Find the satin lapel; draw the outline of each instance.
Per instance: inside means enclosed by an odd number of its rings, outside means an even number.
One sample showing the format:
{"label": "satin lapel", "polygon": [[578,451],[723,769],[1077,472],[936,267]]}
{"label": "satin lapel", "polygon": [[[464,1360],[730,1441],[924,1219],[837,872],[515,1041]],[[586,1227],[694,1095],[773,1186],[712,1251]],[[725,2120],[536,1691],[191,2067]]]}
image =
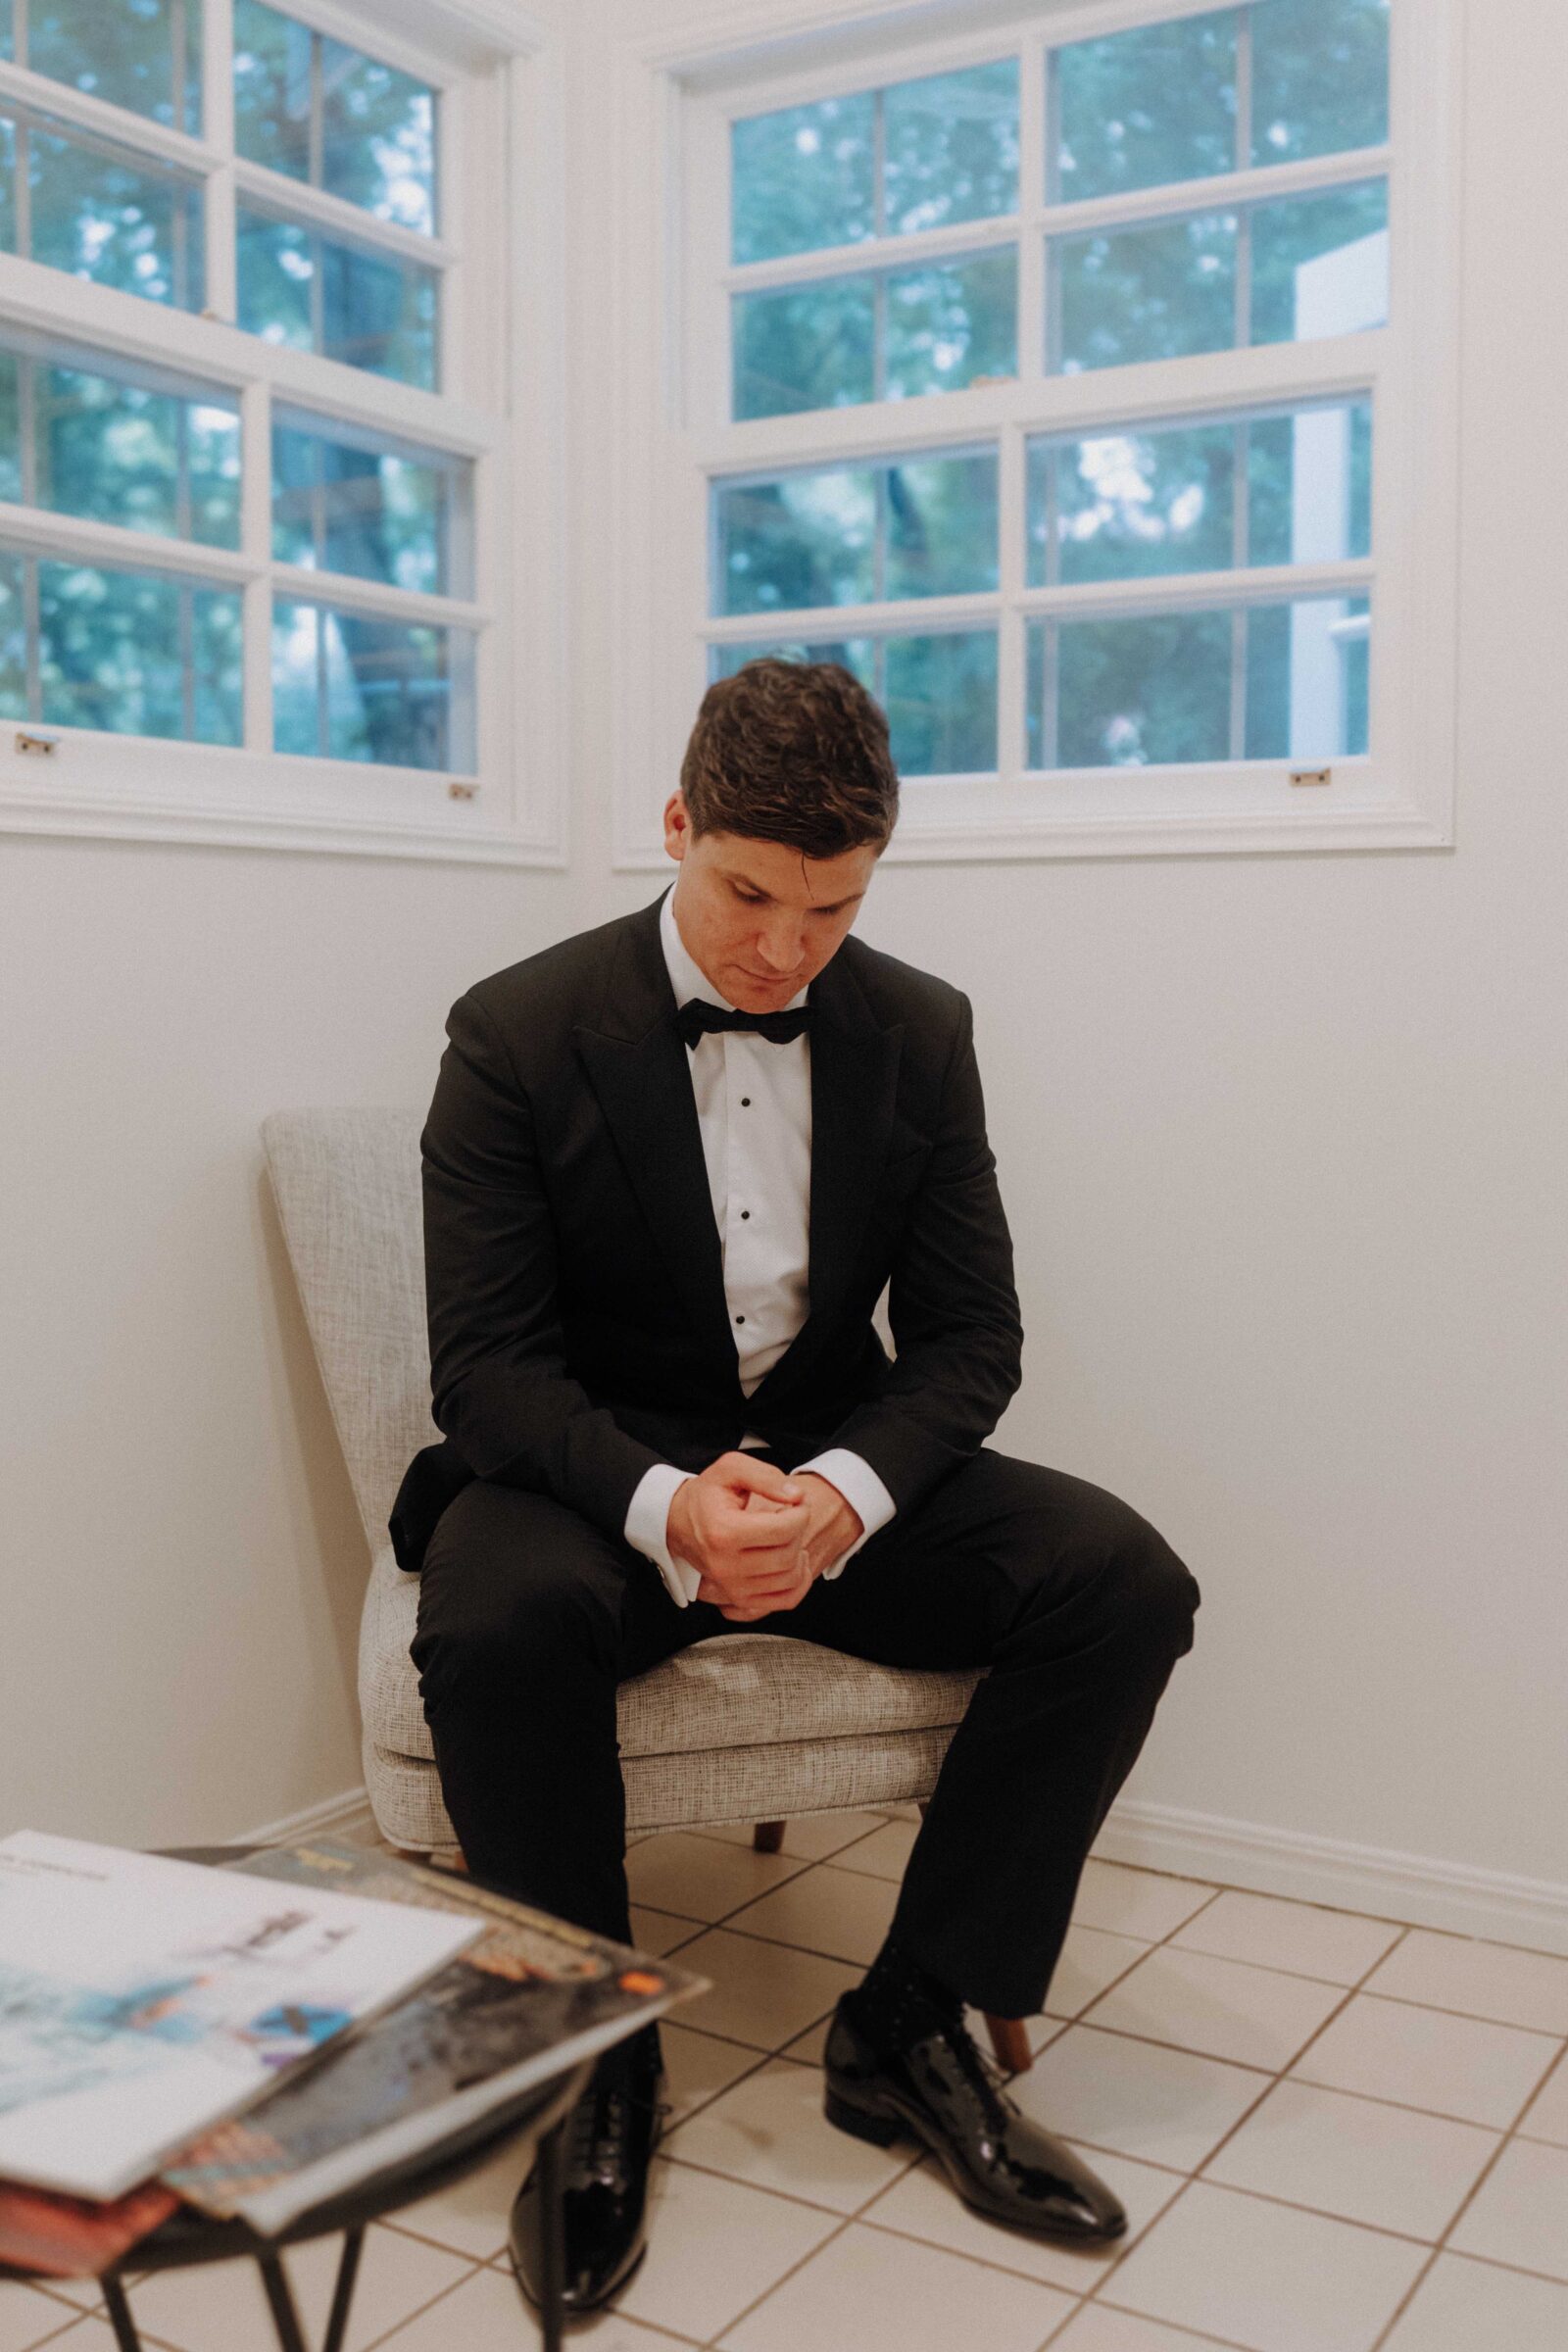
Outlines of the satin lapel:
{"label": "satin lapel", "polygon": [[673,1023],[674,1002],[660,943],[657,905],[629,920],[620,936],[596,1016],[576,1026],[575,1041],[622,1163],[694,1327],[704,1343],[735,1360],[724,1298],[720,1243],[713,1214],[686,1050]]}
{"label": "satin lapel", "polygon": [[812,986],[811,1079],[812,1114],[811,1190],[809,1220],[809,1301],[813,1319],[836,1304],[850,1279],[889,1146],[902,1047],[903,1027],[880,1028],[849,967],[836,959]]}

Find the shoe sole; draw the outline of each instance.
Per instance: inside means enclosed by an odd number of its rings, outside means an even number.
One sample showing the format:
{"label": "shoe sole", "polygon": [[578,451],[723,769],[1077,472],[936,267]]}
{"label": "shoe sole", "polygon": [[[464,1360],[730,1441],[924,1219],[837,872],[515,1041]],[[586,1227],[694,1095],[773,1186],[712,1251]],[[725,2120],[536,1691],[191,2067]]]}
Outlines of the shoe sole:
{"label": "shoe sole", "polygon": [[906,2135],[918,2140],[936,2157],[959,2201],[982,2219],[1022,2235],[1081,2246],[1111,2244],[1125,2234],[1126,2223],[1118,2230],[1079,2230],[1066,2227],[1035,2225],[1004,2216],[967,2193],[967,2177],[953,2164],[945,2139],[913,2118],[858,2107],[831,2089],[824,2090],[824,2113],[827,2121],[842,2132],[884,2150]]}
{"label": "shoe sole", "polygon": [[[590,2300],[577,2300],[567,2296],[563,2297],[563,2311],[567,2319],[602,2310],[613,2301],[629,2283],[644,2261],[648,2250],[646,2240],[624,2271],[602,2293]],[[522,2299],[531,2311],[539,2312],[542,2308],[526,2281],[514,2255],[509,2245],[509,2264]]]}

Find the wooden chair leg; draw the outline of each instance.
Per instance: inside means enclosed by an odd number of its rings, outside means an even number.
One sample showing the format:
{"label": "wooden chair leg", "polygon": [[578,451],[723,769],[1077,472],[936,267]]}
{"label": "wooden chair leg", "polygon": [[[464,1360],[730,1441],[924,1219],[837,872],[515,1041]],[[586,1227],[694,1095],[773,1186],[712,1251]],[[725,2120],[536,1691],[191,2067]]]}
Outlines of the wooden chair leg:
{"label": "wooden chair leg", "polygon": [[1027,2072],[1032,2067],[1032,2057],[1024,2020],[998,2017],[987,2013],[985,2020],[998,2063],[1008,2074]]}
{"label": "wooden chair leg", "polygon": [[772,1854],[781,1852],[785,1826],[783,1820],[757,1823],[754,1828],[754,1848],[758,1853]]}

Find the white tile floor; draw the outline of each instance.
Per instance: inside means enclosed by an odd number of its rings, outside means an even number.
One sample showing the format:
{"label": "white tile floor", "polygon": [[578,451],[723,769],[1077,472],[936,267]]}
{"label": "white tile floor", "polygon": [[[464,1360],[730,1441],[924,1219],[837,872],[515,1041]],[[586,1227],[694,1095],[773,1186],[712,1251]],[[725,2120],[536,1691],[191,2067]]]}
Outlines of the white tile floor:
{"label": "white tile floor", "polygon": [[[824,2124],[819,2076],[823,2017],[880,1939],[914,1831],[910,1820],[864,1814],[792,1824],[780,1856],[754,1855],[746,1831],[684,1834],[639,1842],[629,1858],[638,1933],[649,1949],[687,1957],[715,1986],[663,2029],[674,2115],[657,2169],[651,2253],[614,2313],[572,2334],[595,2352],[654,2352],[679,2344],[735,2352],[1568,2352],[1568,1960],[1093,1861],[1016,2095],[1042,2121],[1078,2143],[1129,2208],[1129,2233],[1112,2251],[1078,2252],[996,2230],[967,2213],[911,2146],[879,2152]],[[458,2189],[371,2231],[348,2352],[524,2352],[539,2341],[504,2263],[505,2228],[518,2165],[508,2157]],[[130,2296],[149,2344],[183,2352],[270,2352],[272,2342],[255,2275],[242,2268],[148,2278]],[[0,2352],[115,2352],[90,2288],[40,2289],[0,2287]],[[289,2259],[309,2327],[320,2331],[336,2248],[322,2243]]]}

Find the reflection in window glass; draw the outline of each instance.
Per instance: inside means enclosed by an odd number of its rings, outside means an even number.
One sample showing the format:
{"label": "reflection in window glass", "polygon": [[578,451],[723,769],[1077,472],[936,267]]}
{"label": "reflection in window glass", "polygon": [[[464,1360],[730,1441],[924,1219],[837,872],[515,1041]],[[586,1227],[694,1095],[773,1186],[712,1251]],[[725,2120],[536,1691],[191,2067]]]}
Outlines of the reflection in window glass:
{"label": "reflection in window glass", "polygon": [[1016,212],[1018,183],[1018,65],[1010,59],[898,84],[883,92],[883,220],[886,233],[909,233]]}
{"label": "reflection in window glass", "polygon": [[34,574],[38,617],[36,709],[27,714],[50,723],[113,732],[233,745],[241,740],[241,643],[239,593],[167,575],[27,558]]}
{"label": "reflection in window glass", "polygon": [[[96,137],[34,121],[7,121],[2,141],[5,175],[4,201],[0,206],[0,240],[8,251],[88,280],[180,308],[198,310],[204,301],[203,214],[199,188],[183,176]],[[29,201],[18,215],[15,175],[24,174]]]}
{"label": "reflection in window glass", "polygon": [[1036,438],[1028,444],[1028,584],[1038,586],[1223,569],[1233,566],[1348,560],[1367,556],[1370,544],[1371,403],[1310,404],[1293,412],[1154,428],[1125,428],[1085,437]]}
{"label": "reflection in window glass", "polygon": [[21,554],[0,548],[0,715],[10,718],[28,718],[25,560]]}
{"label": "reflection in window glass", "polygon": [[280,598],[272,607],[274,747],[277,751],[408,767],[472,771],[473,642],[471,631],[396,621]]}
{"label": "reflection in window glass", "polygon": [[1056,49],[1053,62],[1054,135],[1052,148],[1051,199],[1073,201],[1230,172],[1236,167],[1238,11],[1230,10],[1140,27]]}
{"label": "reflection in window glass", "polygon": [[740,120],[732,125],[732,256],[742,264],[866,238],[875,232],[875,101],[872,93],[859,93]]}
{"label": "reflection in window glass", "polygon": [[436,388],[436,271],[324,237],[310,227],[241,209],[238,216],[237,257],[239,325],[269,340],[318,352],[346,364],[431,389]]}
{"label": "reflection in window glass", "polygon": [[263,0],[234,0],[235,138],[239,155],[338,195],[379,219],[428,235],[435,229],[435,95],[429,85],[265,5]]}
{"label": "reflection in window glass", "polygon": [[842,663],[882,704],[889,721],[893,759],[902,776],[994,772],[997,764],[997,640],[994,628],[905,637],[771,642],[710,648],[710,675],[730,676],[749,662],[762,657]]}
{"label": "reflection in window glass", "polygon": [[194,134],[200,131],[200,42],[202,12],[197,0],[31,0],[24,17],[24,54],[16,62],[94,96]]}
{"label": "reflection in window glass", "polygon": [[1016,368],[1016,253],[1012,246],[914,269],[735,296],[733,310],[735,365],[734,416],[745,418],[963,388],[983,377],[1012,375]]}
{"label": "reflection in window glass", "polygon": [[[231,549],[239,545],[240,436],[237,406],[231,394],[216,390],[188,396],[0,346],[0,497],[117,525]],[[24,418],[31,418],[30,440],[23,447]]]}
{"label": "reflection in window glass", "polygon": [[1223,762],[1244,758],[1320,761],[1366,752],[1370,623],[1367,600],[1320,597],[1247,608],[1038,621],[1028,627],[1028,760],[1032,768],[1066,768]]}
{"label": "reflection in window glass", "polygon": [[1229,349],[1240,341],[1257,344],[1360,331],[1386,322],[1388,312],[1387,182],[1382,180],[1249,207],[1250,268],[1239,268],[1241,214],[1232,210],[1050,241],[1054,283],[1051,368],[1069,372]]}
{"label": "reflection in window glass", "polygon": [[431,451],[418,456],[281,423],[272,433],[272,551],[276,560],[375,580],[417,592],[471,594],[466,531],[470,466]]}
{"label": "reflection in window glass", "polygon": [[1262,0],[1251,11],[1251,61],[1252,163],[1260,164],[1313,157],[1382,143],[1388,136],[1389,83],[1389,0]]}
{"label": "reflection in window glass", "polygon": [[1018,61],[1005,60],[737,120],[731,133],[732,259],[740,264],[1012,213],[1018,204]]}
{"label": "reflection in window glass", "polygon": [[1251,343],[1262,344],[1355,332],[1385,324],[1389,314],[1389,251],[1387,229],[1387,181],[1380,180],[1254,207],[1252,216]]}
{"label": "reflection in window glass", "polygon": [[713,495],[715,549],[714,610],[736,613],[981,591],[997,586],[997,462],[994,453],[906,459],[896,465],[793,471],[768,480],[715,484]]}

